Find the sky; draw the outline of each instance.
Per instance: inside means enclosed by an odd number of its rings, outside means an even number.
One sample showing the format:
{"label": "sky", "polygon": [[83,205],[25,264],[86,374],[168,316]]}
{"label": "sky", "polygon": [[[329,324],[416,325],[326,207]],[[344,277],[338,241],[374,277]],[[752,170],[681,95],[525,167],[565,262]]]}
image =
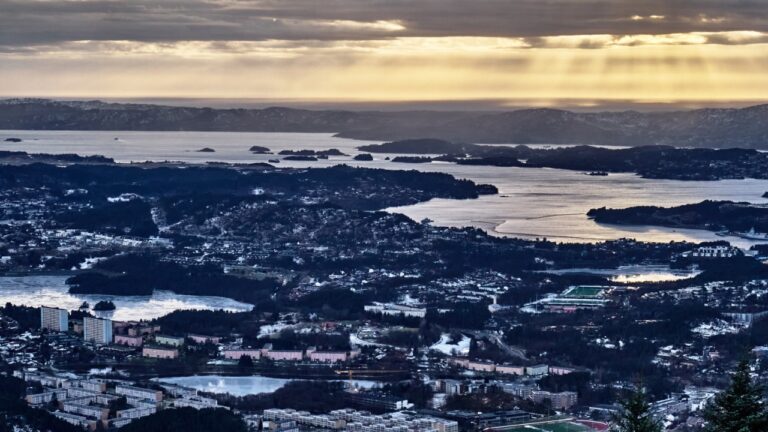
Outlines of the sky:
{"label": "sky", "polygon": [[662,106],[749,105],[768,101],[768,8],[763,0],[209,0],[0,0],[0,97],[242,99],[379,104],[394,104],[412,101],[467,104],[474,107],[539,106],[597,107],[615,105]]}

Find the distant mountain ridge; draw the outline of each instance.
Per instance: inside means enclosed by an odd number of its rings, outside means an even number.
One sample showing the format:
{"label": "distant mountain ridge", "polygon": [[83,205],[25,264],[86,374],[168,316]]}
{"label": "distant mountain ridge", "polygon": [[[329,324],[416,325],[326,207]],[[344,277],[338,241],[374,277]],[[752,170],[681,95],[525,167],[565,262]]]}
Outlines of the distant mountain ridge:
{"label": "distant mountain ridge", "polygon": [[768,149],[768,104],[737,109],[733,108],[701,109],[685,111],[643,113],[635,111],[582,113],[556,109],[526,109],[502,112],[420,111],[373,111],[311,110],[276,107],[260,109],[220,109],[139,104],[107,103],[99,101],[58,101],[43,99],[0,99],[0,129],[61,130],[226,131],[277,132],[325,132],[348,138],[388,141],[424,137],[471,143],[632,145],[663,145],[705,147],[734,147]]}

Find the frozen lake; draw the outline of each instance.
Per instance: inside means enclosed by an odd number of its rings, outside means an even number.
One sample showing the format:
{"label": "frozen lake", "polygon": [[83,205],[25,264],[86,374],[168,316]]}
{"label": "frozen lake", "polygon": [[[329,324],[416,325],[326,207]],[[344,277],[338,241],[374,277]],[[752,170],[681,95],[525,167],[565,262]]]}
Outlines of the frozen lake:
{"label": "frozen lake", "polygon": [[[271,393],[281,388],[288,383],[295,379],[275,378],[260,376],[230,376],[207,375],[203,376],[194,376],[159,378],[155,381],[183,386],[201,391],[212,393],[227,393],[236,396],[243,396],[264,393]],[[362,388],[371,388],[379,384],[375,381],[359,380],[345,381],[354,386]]]}
{"label": "frozen lake", "polygon": [[167,291],[155,291],[152,296],[123,296],[72,294],[68,293],[68,287],[65,283],[66,276],[26,276],[22,277],[0,277],[0,306],[8,302],[18,305],[24,305],[32,307],[47,306],[64,308],[68,310],[77,310],[85,300],[92,308],[98,301],[107,300],[111,301],[117,306],[115,311],[93,312],[98,316],[119,321],[146,320],[157,318],[177,310],[208,310],[247,311],[252,309],[252,305],[222,297],[182,295]]}
{"label": "frozen lake", "polygon": [[672,281],[690,278],[696,276],[699,272],[686,269],[671,269],[670,267],[662,265],[633,265],[631,266],[621,266],[615,269],[604,269],[576,268],[557,270],[549,270],[545,273],[560,274],[593,274],[607,277],[611,281],[623,283],[636,283],[659,282]]}

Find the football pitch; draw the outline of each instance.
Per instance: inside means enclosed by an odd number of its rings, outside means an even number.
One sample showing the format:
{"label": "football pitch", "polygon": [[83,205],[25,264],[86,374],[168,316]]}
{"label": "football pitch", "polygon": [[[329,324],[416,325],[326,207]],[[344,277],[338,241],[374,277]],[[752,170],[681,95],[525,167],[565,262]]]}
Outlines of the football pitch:
{"label": "football pitch", "polygon": [[505,430],[505,432],[587,432],[593,430],[580,424],[568,422],[563,422],[561,423],[549,423],[521,426]]}
{"label": "football pitch", "polygon": [[604,287],[592,286],[576,286],[569,289],[563,293],[563,297],[598,297],[604,291]]}

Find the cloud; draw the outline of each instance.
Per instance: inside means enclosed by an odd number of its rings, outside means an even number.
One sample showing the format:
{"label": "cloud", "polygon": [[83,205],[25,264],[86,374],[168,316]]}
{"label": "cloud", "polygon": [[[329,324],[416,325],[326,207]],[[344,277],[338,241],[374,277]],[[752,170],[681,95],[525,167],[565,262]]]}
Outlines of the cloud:
{"label": "cloud", "polygon": [[760,0],[228,0],[0,0],[0,91],[4,95],[66,96],[71,97],[137,96],[254,97],[321,99],[339,98],[382,101],[410,99],[433,100],[455,99],[576,100],[610,99],[633,100],[725,100],[768,99],[768,10]]}
{"label": "cloud", "polygon": [[168,0],[162,1],[136,0],[0,0],[0,45],[15,47],[88,40],[97,41],[136,41],[147,42],[308,40],[331,41],[354,40],[376,40],[397,37],[467,37],[530,38],[578,35],[648,35],[735,31],[768,32],[768,9],[761,0],[649,0],[641,2],[630,0],[267,0]]}

